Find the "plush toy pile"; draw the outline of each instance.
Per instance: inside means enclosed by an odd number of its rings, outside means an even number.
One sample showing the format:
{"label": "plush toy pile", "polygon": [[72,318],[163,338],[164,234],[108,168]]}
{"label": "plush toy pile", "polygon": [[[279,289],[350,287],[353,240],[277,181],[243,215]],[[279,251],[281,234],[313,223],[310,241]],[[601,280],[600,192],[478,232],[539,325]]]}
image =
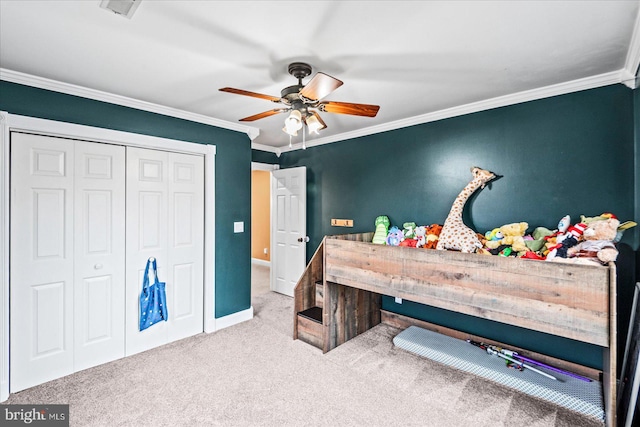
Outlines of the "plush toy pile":
{"label": "plush toy pile", "polygon": [[[637,225],[633,220],[622,223],[610,212],[594,217],[581,216],[578,222],[572,224],[569,214],[562,218],[555,229],[551,230],[544,227],[536,227],[528,234],[529,226],[526,222],[509,223],[477,236],[483,247],[477,249],[476,253],[488,255],[510,256],[549,261],[588,264],[604,264],[616,260],[618,252],[614,244],[621,240],[624,231]],[[406,222],[401,226],[391,226],[387,216],[380,216],[375,220],[376,232],[372,243],[417,248],[436,249],[443,226],[438,224],[424,225],[417,226],[415,222]]]}
{"label": "plush toy pile", "polygon": [[559,220],[556,230],[550,230],[544,227],[537,227],[528,235],[529,224],[525,222],[517,222],[503,225],[488,231],[484,235],[476,232],[464,224],[462,217],[463,209],[469,198],[475,191],[480,190],[497,177],[493,172],[475,166],[470,169],[473,178],[457,196],[443,225],[417,226],[415,222],[405,222],[401,230],[397,225],[389,228],[390,222],[388,216],[380,216],[375,220],[376,230],[372,243],[420,248],[456,251],[489,255],[514,256],[531,259],[561,262],[606,264],[617,259],[618,252],[615,245],[622,237],[624,231],[637,225],[633,220],[622,223],[612,213],[604,213],[595,217],[580,216],[580,221],[572,224],[569,214]]}

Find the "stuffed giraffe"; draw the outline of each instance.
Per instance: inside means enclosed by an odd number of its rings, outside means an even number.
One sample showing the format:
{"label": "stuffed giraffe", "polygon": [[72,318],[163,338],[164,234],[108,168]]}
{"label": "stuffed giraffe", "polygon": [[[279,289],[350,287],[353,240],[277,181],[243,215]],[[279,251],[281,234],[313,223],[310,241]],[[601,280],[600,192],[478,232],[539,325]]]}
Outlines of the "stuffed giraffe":
{"label": "stuffed giraffe", "polygon": [[484,188],[485,184],[496,177],[492,172],[476,167],[472,167],[471,171],[473,175],[473,179],[469,182],[456,198],[452,206],[449,214],[445,221],[437,244],[436,249],[441,250],[449,249],[456,250],[466,253],[472,253],[483,246],[474,231],[465,225],[462,219],[462,215],[464,206],[469,197],[479,188]]}

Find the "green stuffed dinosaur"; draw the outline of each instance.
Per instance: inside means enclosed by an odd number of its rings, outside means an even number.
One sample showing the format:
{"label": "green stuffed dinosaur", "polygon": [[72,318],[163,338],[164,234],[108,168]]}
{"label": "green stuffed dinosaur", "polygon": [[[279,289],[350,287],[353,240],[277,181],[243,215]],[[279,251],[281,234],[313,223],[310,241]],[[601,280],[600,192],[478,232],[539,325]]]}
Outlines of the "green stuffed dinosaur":
{"label": "green stuffed dinosaur", "polygon": [[376,227],[372,242],[372,243],[377,244],[386,244],[386,240],[388,229],[390,225],[390,221],[388,217],[383,215],[384,216],[378,216],[375,221],[375,227]]}

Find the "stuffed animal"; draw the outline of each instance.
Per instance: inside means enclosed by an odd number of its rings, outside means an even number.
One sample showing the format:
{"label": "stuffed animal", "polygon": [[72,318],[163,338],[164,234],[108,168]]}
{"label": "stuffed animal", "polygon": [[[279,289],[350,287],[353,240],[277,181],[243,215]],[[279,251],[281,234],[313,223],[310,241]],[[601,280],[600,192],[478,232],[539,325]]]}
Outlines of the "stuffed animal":
{"label": "stuffed animal", "polygon": [[415,238],[415,234],[416,224],[415,222],[405,222],[403,225],[403,234],[405,239],[413,239]]}
{"label": "stuffed animal", "polygon": [[404,240],[404,236],[402,230],[401,230],[396,226],[394,226],[389,229],[389,232],[386,238],[386,244],[389,245],[393,246],[397,246]]}
{"label": "stuffed animal", "polygon": [[409,238],[407,239],[402,240],[398,246],[407,247],[413,247],[413,248],[417,247],[418,240],[411,238]]}
{"label": "stuffed animal", "polygon": [[614,239],[614,243],[618,242],[622,239],[623,235],[626,230],[634,227],[637,226],[637,223],[633,221],[624,221],[626,222],[622,223],[618,226],[616,238]]}
{"label": "stuffed animal", "polygon": [[485,239],[488,241],[498,241],[502,239],[504,237],[502,233],[499,228],[494,228],[494,229],[485,233]]}
{"label": "stuffed animal", "polygon": [[529,240],[525,238],[525,244],[530,251],[536,252],[540,252],[544,248],[546,240],[545,238],[554,234],[552,231],[547,228],[543,227],[536,227],[531,235],[532,239]]}
{"label": "stuffed animal", "polygon": [[415,239],[417,240],[417,244],[416,247],[420,248],[424,246],[426,243],[426,239],[427,227],[425,226],[417,226],[415,230]]}
{"label": "stuffed animal", "polygon": [[428,249],[436,249],[437,244],[439,239],[439,236],[442,230],[443,226],[438,224],[432,224],[426,228],[426,241],[423,248]]}
{"label": "stuffed animal", "polygon": [[383,215],[377,217],[374,224],[376,228],[372,241],[372,243],[377,244],[382,244],[382,245],[386,244],[386,239],[388,232],[388,227],[390,226],[390,222],[388,217]]}
{"label": "stuffed animal", "polygon": [[602,264],[606,264],[617,259],[618,251],[613,242],[616,236],[618,227],[620,225],[619,220],[612,218],[607,218],[609,219],[590,222],[588,226],[584,231],[583,236],[584,240],[575,246],[568,249],[567,253],[570,258],[585,258]]}
{"label": "stuffed animal", "polygon": [[618,219],[617,218],[617,217],[611,213],[604,213],[600,215],[595,217],[587,217],[581,214],[581,218],[580,222],[588,225],[593,222],[598,221],[606,220],[610,218]]}
{"label": "stuffed animal", "polygon": [[495,174],[487,170],[484,170],[478,167],[472,167],[471,171],[473,178],[463,189],[458,195],[454,201],[444,224],[437,243],[436,249],[441,250],[456,250],[466,253],[474,253],[478,248],[482,248],[482,244],[477,237],[475,232],[463,223],[463,210],[466,203],[469,198],[474,192],[480,188],[484,188],[487,183],[496,178]]}
{"label": "stuffed animal", "polygon": [[587,227],[587,225],[583,223],[579,223],[572,226],[569,226],[564,234],[558,235],[556,238],[556,245],[549,247],[549,251],[546,257],[546,261],[550,261],[557,257],[562,258],[568,258],[568,249],[577,245]]}
{"label": "stuffed animal", "polygon": [[528,223],[525,222],[513,223],[500,226],[497,233],[501,233],[503,237],[498,240],[488,240],[485,244],[488,249],[497,249],[498,247],[506,245],[511,246],[513,251],[518,252],[525,252],[527,249],[524,238],[525,233],[528,227]]}

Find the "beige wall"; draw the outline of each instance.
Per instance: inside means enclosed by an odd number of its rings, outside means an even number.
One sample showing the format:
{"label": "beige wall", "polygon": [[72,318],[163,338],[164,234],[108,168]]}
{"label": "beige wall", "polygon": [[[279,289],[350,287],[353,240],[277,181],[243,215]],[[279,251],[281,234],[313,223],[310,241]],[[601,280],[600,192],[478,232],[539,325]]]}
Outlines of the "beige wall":
{"label": "beige wall", "polygon": [[[260,260],[270,261],[270,171],[253,170],[252,173],[252,220],[251,228],[252,232],[251,241],[251,257]],[[263,254],[266,247],[269,253]]]}

